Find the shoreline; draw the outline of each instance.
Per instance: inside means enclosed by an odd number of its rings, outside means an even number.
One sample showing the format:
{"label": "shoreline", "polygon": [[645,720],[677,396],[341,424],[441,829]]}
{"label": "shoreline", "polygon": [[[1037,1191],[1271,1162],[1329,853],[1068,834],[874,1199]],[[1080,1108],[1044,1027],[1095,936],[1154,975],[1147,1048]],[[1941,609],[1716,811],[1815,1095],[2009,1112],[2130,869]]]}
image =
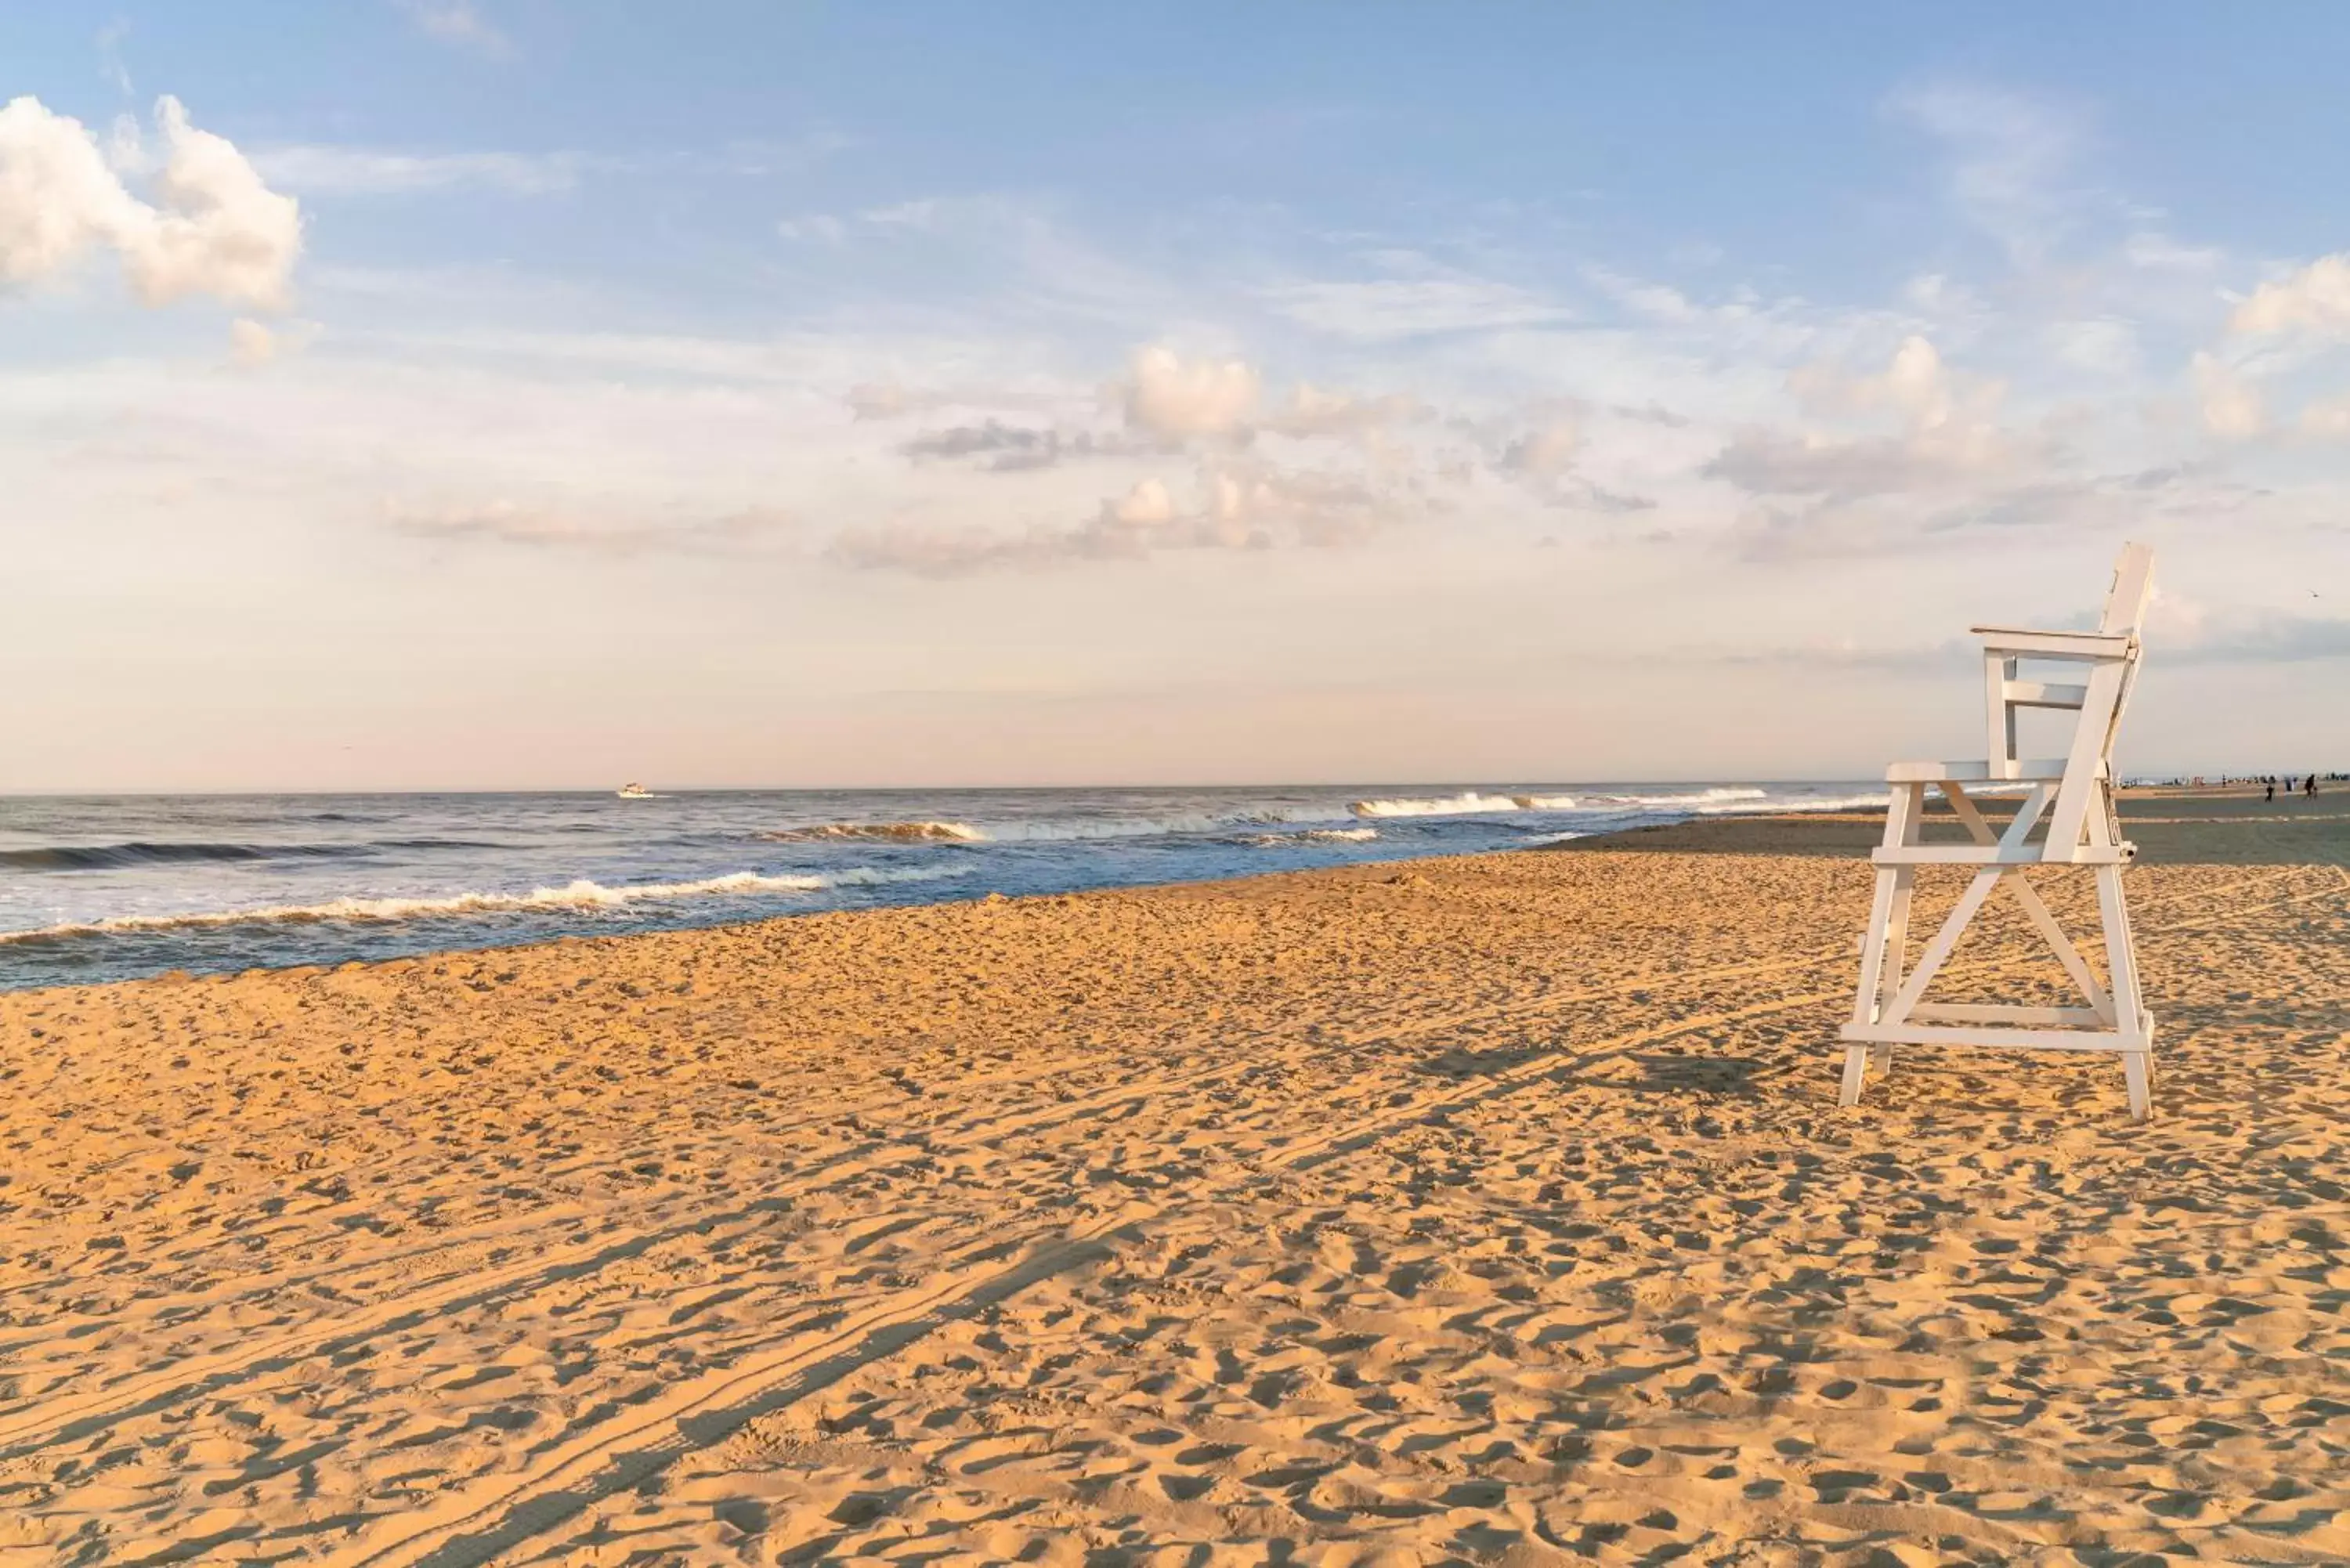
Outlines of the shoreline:
{"label": "shoreline", "polygon": [[[1839,809],[1698,813],[1674,821],[1596,830],[1516,846],[1473,851],[1417,850],[1385,857],[1371,855],[1338,866],[1272,867],[1238,876],[1215,872],[1149,880],[1099,882],[1065,890],[1008,894],[984,886],[933,897],[883,898],[848,909],[816,909],[639,927],[614,932],[576,931],[556,936],[520,935],[510,940],[455,940],[446,946],[420,946],[385,956],[270,964],[183,965],[142,975],[39,984],[0,984],[0,996],[150,979],[293,973],[351,963],[520,951],[552,942],[716,929],[885,909],[943,907],[1001,898],[1057,898],[1161,888],[1214,886],[1358,867],[1409,866],[1475,855],[1593,851],[1733,853],[1866,857],[1882,833],[1883,811]],[[2124,825],[2140,841],[2141,863],[2215,858],[2231,864],[2318,864],[2350,862],[2350,794],[2263,803],[2254,788],[2140,787],[2119,797]],[[9,934],[23,943],[80,940],[143,940],[146,932],[106,933],[72,927],[53,937],[47,931]],[[352,918],[357,925],[406,928],[408,921],[476,919],[469,910],[450,913]],[[908,875],[909,885],[987,880],[982,868]],[[1929,836],[1959,836],[1946,808],[1929,807]],[[244,922],[223,919],[217,925],[232,929]]]}
{"label": "shoreline", "polygon": [[1324,789],[919,792],[888,797],[748,792],[627,802],[593,796],[380,796],[349,804],[296,798],[56,802],[0,815],[0,990],[103,981],[172,971],[216,972],[517,946],[566,935],[712,926],[772,916],[1003,894],[1014,898],[1526,846],[1566,832],[1607,831],[1725,798],[1777,804],[1850,802],[1851,785],[1812,784],[1783,786],[1579,786],[1573,796],[1549,790],[1375,795]]}
{"label": "shoreline", "polygon": [[[1315,1552],[1620,1562],[1678,1552],[1933,1562],[1952,1537],[2020,1557],[2083,1547],[2217,1556],[2350,1553],[2350,1509],[2320,1395],[2350,1346],[2338,1303],[2350,1280],[2349,877],[2338,865],[2154,861],[2130,881],[2159,1035],[2154,1121],[2129,1124],[2111,1063],[1920,1049],[1848,1113],[1835,1106],[1837,1044],[1869,882],[1865,859],[1658,848],[1465,856],[1092,893],[847,912],[358,964],[0,994],[0,1136],[12,1150],[0,1210],[0,1542],[36,1553],[96,1529],[130,1560],[187,1544],[320,1563],[653,1556],[687,1563],[904,1552],[951,1559],[1211,1553],[1278,1535]],[[1989,919],[1959,978],[2030,984],[2023,929]]]}

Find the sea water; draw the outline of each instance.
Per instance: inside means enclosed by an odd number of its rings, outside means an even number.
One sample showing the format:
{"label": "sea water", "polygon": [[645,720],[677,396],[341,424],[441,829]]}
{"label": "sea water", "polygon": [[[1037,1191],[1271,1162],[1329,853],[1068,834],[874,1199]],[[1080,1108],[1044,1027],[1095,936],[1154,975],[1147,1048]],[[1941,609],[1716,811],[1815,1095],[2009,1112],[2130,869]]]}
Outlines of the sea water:
{"label": "sea water", "polygon": [[679,792],[626,800],[610,793],[0,797],[0,989],[105,981],[180,970],[203,973],[509,945],[564,936],[699,927],[815,911],[1217,878],[1271,871],[1523,847],[1693,815],[1882,805],[1882,793],[1856,784],[1531,784],[876,791]]}

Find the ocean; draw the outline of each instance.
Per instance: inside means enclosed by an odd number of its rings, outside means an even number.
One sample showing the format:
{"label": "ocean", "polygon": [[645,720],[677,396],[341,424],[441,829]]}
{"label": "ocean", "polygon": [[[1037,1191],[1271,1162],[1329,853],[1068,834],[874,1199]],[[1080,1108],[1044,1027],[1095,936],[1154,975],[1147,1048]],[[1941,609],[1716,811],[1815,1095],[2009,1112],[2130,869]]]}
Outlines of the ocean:
{"label": "ocean", "polygon": [[1827,784],[1384,785],[1362,787],[681,792],[629,800],[608,793],[0,797],[0,990],[99,981],[172,971],[221,972],[521,944],[566,936],[692,928],[825,910],[1210,879],[1272,871],[1523,847],[1693,815],[1883,804],[1882,785]]}

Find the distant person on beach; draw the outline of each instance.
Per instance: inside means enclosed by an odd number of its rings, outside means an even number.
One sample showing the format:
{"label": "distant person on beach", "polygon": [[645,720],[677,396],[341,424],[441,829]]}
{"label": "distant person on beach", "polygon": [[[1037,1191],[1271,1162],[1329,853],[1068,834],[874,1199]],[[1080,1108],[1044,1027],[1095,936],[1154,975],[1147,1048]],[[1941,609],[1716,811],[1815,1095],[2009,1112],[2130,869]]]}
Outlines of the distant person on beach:
{"label": "distant person on beach", "polygon": [[2264,798],[2267,802],[2273,802],[2275,795],[2275,782],[2272,778],[2266,784]]}
{"label": "distant person on beach", "polygon": [[2316,775],[2313,774],[2305,777],[2303,792],[2305,796],[2314,799],[2317,793],[2316,786]]}

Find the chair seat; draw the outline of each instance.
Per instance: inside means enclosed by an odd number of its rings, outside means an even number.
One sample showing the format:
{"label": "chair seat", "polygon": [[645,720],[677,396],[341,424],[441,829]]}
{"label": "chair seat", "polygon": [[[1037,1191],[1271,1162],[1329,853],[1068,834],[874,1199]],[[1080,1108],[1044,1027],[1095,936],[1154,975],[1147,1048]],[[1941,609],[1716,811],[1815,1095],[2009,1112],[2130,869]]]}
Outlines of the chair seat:
{"label": "chair seat", "polygon": [[2021,760],[2014,764],[2015,772],[1994,774],[1989,762],[1975,760],[1896,763],[1887,769],[1887,783],[1978,783],[2052,782],[2063,779],[2066,766],[2065,758]]}

